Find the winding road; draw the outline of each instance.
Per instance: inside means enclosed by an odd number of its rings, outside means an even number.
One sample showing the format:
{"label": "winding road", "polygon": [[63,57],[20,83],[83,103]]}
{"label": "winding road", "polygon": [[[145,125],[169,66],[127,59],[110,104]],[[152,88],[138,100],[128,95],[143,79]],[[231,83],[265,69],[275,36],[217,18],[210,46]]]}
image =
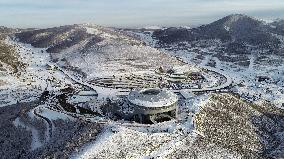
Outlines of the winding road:
{"label": "winding road", "polygon": [[20,117],[17,117],[14,122],[13,122],[16,127],[22,127],[26,129],[26,130],[31,132],[32,137],[31,148],[32,151],[42,146],[44,144],[40,141],[39,132],[35,127],[26,124],[20,120]]}
{"label": "winding road", "polygon": [[[225,82],[220,85],[215,87],[201,88],[196,89],[194,88],[190,89],[172,90],[172,91],[177,93],[182,91],[189,92],[204,92],[217,91],[223,89],[224,89],[230,86],[233,82],[229,75],[225,74],[227,73],[222,72],[219,70],[209,67],[204,66],[203,68],[208,70],[217,74],[219,74],[225,78],[226,80],[226,82]],[[94,86],[90,84],[85,83],[75,78],[59,66],[55,64],[52,64],[57,67],[59,71],[63,73],[64,75],[68,77],[75,82],[87,87],[92,88],[90,89],[96,90],[98,86]],[[51,63],[50,65],[52,65]]]}
{"label": "winding road", "polygon": [[39,118],[43,119],[47,124],[47,129],[46,138],[46,142],[47,142],[51,139],[53,132],[54,127],[52,121],[48,119],[49,118],[43,116],[39,113],[36,111],[38,110],[40,106],[36,107],[33,111],[34,115],[38,117]]}

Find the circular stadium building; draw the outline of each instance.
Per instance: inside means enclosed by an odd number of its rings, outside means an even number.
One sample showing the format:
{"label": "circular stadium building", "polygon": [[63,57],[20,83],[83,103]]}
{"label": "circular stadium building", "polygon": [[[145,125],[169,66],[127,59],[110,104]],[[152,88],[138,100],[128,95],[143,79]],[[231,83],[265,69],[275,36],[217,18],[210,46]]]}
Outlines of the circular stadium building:
{"label": "circular stadium building", "polygon": [[130,117],[139,122],[144,123],[148,121],[154,123],[158,120],[164,118],[170,118],[168,119],[175,118],[175,116],[177,107],[177,103],[178,99],[177,95],[170,91],[161,89],[155,89],[151,88],[153,89],[145,89],[138,91],[131,91],[127,98],[128,102],[127,107],[130,108],[128,112],[129,113],[123,114],[127,117]]}

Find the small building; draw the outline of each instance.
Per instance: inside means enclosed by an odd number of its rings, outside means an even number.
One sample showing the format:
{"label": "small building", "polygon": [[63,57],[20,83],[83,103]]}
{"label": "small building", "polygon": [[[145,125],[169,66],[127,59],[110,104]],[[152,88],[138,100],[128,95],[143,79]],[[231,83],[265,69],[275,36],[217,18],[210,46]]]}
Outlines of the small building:
{"label": "small building", "polygon": [[170,77],[170,78],[175,79],[187,79],[187,76],[183,73],[173,73],[175,74],[171,74]]}
{"label": "small building", "polygon": [[97,91],[81,91],[77,93],[79,94],[77,95],[82,96],[98,96],[98,95]]}
{"label": "small building", "polygon": [[199,72],[191,72],[187,74],[190,79],[193,80],[204,80],[205,79],[203,75]]}
{"label": "small building", "polygon": [[267,76],[257,76],[257,80],[258,82],[269,81],[271,79]]}

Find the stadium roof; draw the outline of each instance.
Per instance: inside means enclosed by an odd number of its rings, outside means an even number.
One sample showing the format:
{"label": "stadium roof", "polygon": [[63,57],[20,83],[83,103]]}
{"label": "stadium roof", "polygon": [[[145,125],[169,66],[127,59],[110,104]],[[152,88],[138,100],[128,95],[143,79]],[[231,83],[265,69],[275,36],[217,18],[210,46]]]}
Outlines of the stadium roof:
{"label": "stadium roof", "polygon": [[157,89],[153,88],[151,89],[144,89],[140,91],[133,91],[129,94],[128,98],[129,102],[138,106],[146,107],[150,108],[154,108],[170,106],[178,101],[178,98],[176,94],[167,90]]}

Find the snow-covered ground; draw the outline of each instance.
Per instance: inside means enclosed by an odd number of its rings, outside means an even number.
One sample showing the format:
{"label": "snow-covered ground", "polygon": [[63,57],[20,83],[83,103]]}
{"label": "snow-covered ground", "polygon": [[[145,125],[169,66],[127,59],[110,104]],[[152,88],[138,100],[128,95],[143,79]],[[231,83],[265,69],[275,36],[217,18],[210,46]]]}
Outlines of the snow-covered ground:
{"label": "snow-covered ground", "polygon": [[27,102],[36,100],[44,90],[55,91],[65,87],[68,84],[72,84],[71,80],[59,71],[53,70],[48,68],[51,61],[50,55],[43,50],[45,49],[38,49],[26,44],[19,43],[8,38],[5,42],[9,44],[14,45],[20,56],[20,60],[26,64],[25,72],[21,72],[19,76],[16,76],[9,74],[4,75],[1,79],[4,83],[3,85],[0,85],[0,106],[4,106],[14,104],[18,102]]}
{"label": "snow-covered ground", "polygon": [[[159,47],[159,49],[173,56],[180,57],[184,62],[206,68],[215,70],[227,76],[233,82],[236,89],[236,93],[240,94],[243,98],[249,101],[257,103],[264,101],[268,101],[280,108],[284,108],[284,62],[273,63],[273,61],[279,61],[279,56],[271,55],[266,59],[268,64],[259,63],[256,58],[262,55],[257,52],[261,52],[259,50],[255,50],[248,56],[249,60],[249,65],[248,67],[237,65],[233,63],[227,62],[222,61],[211,55],[216,55],[215,48],[219,46],[221,42],[218,40],[211,40],[210,47],[201,47],[198,42],[194,48],[189,44],[185,42],[185,46],[183,48],[179,48],[178,43],[167,46],[161,47],[157,45],[157,40],[152,38],[152,34],[144,33],[138,33],[141,37],[148,44],[153,47]],[[267,76],[270,80],[258,82],[258,76]],[[215,67],[211,68],[207,66],[209,62],[215,62]],[[196,58],[201,55],[199,53],[202,53],[203,59]],[[283,37],[279,37],[279,39],[283,41]],[[195,50],[200,50],[197,54]],[[212,85],[214,82],[212,80]]]}
{"label": "snow-covered ground", "polygon": [[[250,63],[249,68],[241,67],[242,66],[233,65],[230,63],[222,62],[216,58],[212,59],[216,61],[216,69],[221,70],[231,78],[234,83],[238,93],[246,98],[251,101],[256,102],[266,100],[272,103],[281,108],[284,101],[284,64],[277,66],[262,66],[255,63],[255,57],[251,56],[250,59]],[[257,81],[259,76],[266,76],[271,79],[261,82]],[[191,62],[189,58],[186,62]]]}
{"label": "snow-covered ground", "polygon": [[187,99],[186,101],[183,101],[180,107],[178,119],[181,122],[177,123],[174,121],[165,122],[152,125],[139,126],[135,126],[135,124],[126,124],[110,123],[98,137],[98,139],[91,143],[87,144],[83,147],[77,152],[73,154],[72,158],[85,158],[83,159],[92,158],[157,158],[162,158],[175,151],[181,146],[183,146],[185,141],[185,137],[191,136],[193,141],[197,134],[193,131],[194,127],[193,114],[199,111],[199,107],[203,104],[205,104],[208,97],[207,95],[194,98]]}
{"label": "snow-covered ground", "polygon": [[117,127],[114,131],[110,128],[105,129],[105,130],[94,143],[87,145],[80,150],[78,154],[74,154],[73,158],[80,158],[84,159],[91,158],[145,158],[151,156],[155,156],[160,153],[166,152],[167,148],[171,148],[177,139],[178,140],[180,138],[178,133],[156,133],[150,134],[137,131],[133,130],[123,127]]}
{"label": "snow-covered ground", "polygon": [[[79,153],[74,155],[75,158],[84,158],[108,155],[108,157],[114,156],[113,157],[119,156],[122,152],[126,152],[125,157],[144,157],[155,156],[167,153],[172,148],[178,146],[184,137],[184,134],[191,133],[194,128],[192,116],[186,117],[189,114],[181,114],[180,118],[184,118],[182,124],[176,124],[174,120],[168,122],[155,124],[151,126],[136,125],[129,123],[124,124],[123,121],[114,122],[112,121],[105,123],[106,127],[105,131],[101,133],[101,137],[93,143],[90,143],[83,147]],[[74,81],[78,83],[84,83],[73,76],[59,69],[51,69],[49,68],[52,64],[49,54],[48,54],[40,49],[36,49],[31,46],[8,40],[7,42],[17,46],[21,58],[27,65],[26,71],[19,78],[15,77],[15,81],[12,86],[16,88],[24,91],[29,94],[32,94],[35,98],[29,100],[37,99],[40,95],[42,91],[47,90],[56,92],[61,88],[68,84],[72,84]],[[43,120],[49,119],[45,122],[47,128],[45,134],[46,143],[50,137],[49,131],[54,131],[53,120],[63,119],[64,120],[74,120],[74,117],[60,112],[49,109],[47,105],[42,105],[30,110],[29,115],[32,118],[43,118]],[[36,128],[28,127],[19,121],[21,120],[16,120],[15,125],[23,127],[32,132],[33,139],[32,144],[32,148],[33,150],[45,144],[39,138],[39,133]],[[116,92],[111,89],[96,88],[95,89],[99,95],[99,100]],[[12,97],[13,93],[7,92],[8,90],[0,92]],[[97,122],[101,119],[94,118],[94,121],[89,117],[89,121]],[[14,97],[14,99],[18,99],[22,103],[22,97],[20,94],[19,97]],[[12,85],[6,85],[8,89]],[[186,107],[190,107],[189,103]],[[136,141],[132,139],[136,137]],[[105,154],[106,150],[109,154]]]}
{"label": "snow-covered ground", "polygon": [[66,114],[60,113],[60,112],[49,109],[48,110],[48,106],[44,105],[42,105],[35,108],[35,110],[42,116],[46,118],[47,118],[52,121],[53,120],[60,120],[58,119],[65,120],[75,120],[75,118]]}
{"label": "snow-covered ground", "polygon": [[[102,123],[105,127],[104,131],[100,134],[98,139],[79,148],[79,152],[74,152],[73,158],[158,158],[162,158],[173,152],[181,147],[185,144],[184,138],[189,135],[193,140],[199,132],[195,132],[194,114],[199,111],[199,107],[207,102],[208,94],[198,96],[185,95],[187,99],[180,100],[177,120],[173,120],[166,122],[149,125],[145,125],[123,121],[112,121],[97,117],[86,117],[80,116],[80,119],[87,120],[90,122]],[[67,56],[71,65],[80,68],[89,75],[85,79],[81,79],[74,76],[72,72],[61,68],[62,64],[54,64],[49,54],[42,50],[34,48],[29,45],[19,43],[8,39],[7,43],[17,46],[22,61],[27,64],[26,71],[17,77],[7,74],[1,80],[7,83],[0,86],[1,90],[0,95],[1,102],[0,107],[19,102],[36,100],[45,89],[54,92],[74,83],[78,83],[96,90],[98,94],[98,100],[103,100],[107,97],[114,97],[120,90],[116,89],[97,87],[87,83],[91,79],[95,77],[111,76],[113,74],[118,74],[118,69],[122,68],[130,72],[146,71],[143,69],[134,67],[129,68],[129,64],[120,65],[124,63],[111,61],[104,63],[107,58],[92,54],[86,55],[82,59],[76,58],[75,53],[70,56],[66,53],[57,56]],[[215,57],[208,56],[201,61],[200,66],[205,67],[211,59],[216,62],[216,68],[207,68],[219,72],[223,72],[227,80],[228,86],[233,80],[237,92],[245,97],[257,99],[253,101],[256,101],[265,99],[273,102],[278,105],[284,102],[283,77],[284,66],[274,67],[274,66],[262,68],[255,63],[255,57],[251,56],[249,68],[245,69],[240,67],[232,66],[228,63],[221,62]],[[46,125],[47,127],[46,134],[54,130],[53,121],[58,119],[67,120],[76,120],[75,118],[62,112],[49,109],[47,105],[43,105],[32,109],[29,113],[30,117],[37,118],[47,118]],[[137,46],[133,47],[120,48],[121,53],[116,53],[115,58],[120,58],[124,55],[134,51],[138,51],[139,56],[145,57],[151,54],[155,51],[159,55],[163,55],[158,50],[147,47],[142,49]],[[21,126],[32,132],[33,139],[32,146],[32,150],[42,146],[37,130],[31,127],[28,127],[17,118],[14,122],[16,126]],[[188,52],[178,51],[178,54],[170,53],[164,56],[165,59],[171,55],[180,56],[185,61],[192,64],[193,55]],[[271,77],[271,81],[257,82],[255,77],[259,75],[266,75]],[[217,80],[207,75],[206,77],[213,88],[216,84]],[[151,68],[162,63],[156,62],[160,57],[151,60]],[[98,30],[90,28],[87,31],[93,34],[97,34]],[[98,63],[92,59],[105,58]],[[126,61],[133,58],[132,55],[121,61]],[[110,54],[114,52],[116,48],[107,48],[114,51],[107,52]],[[137,61],[143,65],[143,57]],[[166,60],[161,62],[165,65],[168,61]],[[177,61],[169,61],[179,64]],[[50,67],[52,66],[58,67],[57,69]],[[184,94],[190,93],[188,92],[181,92]],[[112,58],[113,55],[108,55]],[[48,140],[48,135],[45,136]],[[236,85],[243,84],[243,86]]]}

